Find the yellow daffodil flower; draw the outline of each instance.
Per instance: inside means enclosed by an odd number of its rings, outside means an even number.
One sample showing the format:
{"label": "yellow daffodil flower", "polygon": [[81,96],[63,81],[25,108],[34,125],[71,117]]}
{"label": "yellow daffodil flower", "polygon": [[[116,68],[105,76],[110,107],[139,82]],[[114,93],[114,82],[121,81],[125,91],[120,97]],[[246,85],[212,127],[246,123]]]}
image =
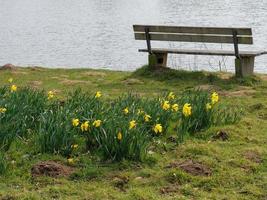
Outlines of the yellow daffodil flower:
{"label": "yellow daffodil flower", "polygon": [[175,98],[175,96],[173,92],[170,92],[168,95],[168,99],[171,100]]}
{"label": "yellow daffodil flower", "polygon": [[69,162],[67,163],[71,165],[74,164],[74,159],[73,158],[69,158],[66,160]]}
{"label": "yellow daffodil flower", "polygon": [[179,108],[178,104],[173,104],[172,106],[172,110],[173,112],[177,112]]}
{"label": "yellow daffodil flower", "polygon": [[137,124],[135,120],[133,120],[129,122],[129,128],[130,130],[136,127]]}
{"label": "yellow daffodil flower", "polygon": [[54,99],[55,93],[53,91],[49,91],[48,94],[48,100],[52,99],[53,97]]}
{"label": "yellow daffodil flower", "polygon": [[122,133],[119,131],[117,135],[117,138],[120,142],[122,139]]}
{"label": "yellow daffodil flower", "polygon": [[129,112],[129,110],[127,106],[124,110],[123,108],[124,115],[125,113],[127,115]]}
{"label": "yellow daffodil flower", "polygon": [[157,124],[153,127],[153,131],[157,134],[158,133],[162,133],[163,129],[163,128],[161,124]]}
{"label": "yellow daffodil flower", "polygon": [[14,82],[13,81],[13,78],[9,78],[8,81],[10,83]]}
{"label": "yellow daffodil flower", "polygon": [[100,91],[97,91],[95,95],[95,98],[100,98],[102,95]]}
{"label": "yellow daffodil flower", "polygon": [[85,121],[85,122],[81,124],[81,128],[82,132],[88,131],[90,127],[89,122],[90,121]]}
{"label": "yellow daffodil flower", "polygon": [[147,122],[149,122],[151,118],[151,116],[147,114],[144,116],[144,121]]}
{"label": "yellow daffodil flower", "polygon": [[164,101],[162,105],[163,110],[167,110],[170,109],[170,105],[169,101]]}
{"label": "yellow daffodil flower", "polygon": [[211,94],[211,101],[212,105],[216,104],[219,100],[219,96],[218,93],[214,92]]}
{"label": "yellow daffodil flower", "polygon": [[100,127],[102,122],[101,120],[96,120],[93,122],[93,126],[98,127]]}
{"label": "yellow daffodil flower", "polygon": [[79,119],[75,118],[77,119],[72,119],[72,124],[75,128],[76,127],[79,125]]}
{"label": "yellow daffodil flower", "polygon": [[72,145],[71,146],[72,149],[77,149],[78,148],[78,144],[74,144]]}
{"label": "yellow daffodil flower", "polygon": [[12,93],[13,92],[16,92],[17,90],[17,86],[16,85],[12,85],[10,89]]}
{"label": "yellow daffodil flower", "polygon": [[6,108],[2,107],[0,107],[0,113],[4,113],[8,110]]}
{"label": "yellow daffodil flower", "polygon": [[213,106],[209,103],[206,104],[206,109],[207,111],[211,109],[212,107]]}
{"label": "yellow daffodil flower", "polygon": [[185,103],[187,104],[184,104],[183,109],[183,115],[186,117],[190,116],[191,114],[192,116],[192,108],[190,104],[189,103]]}

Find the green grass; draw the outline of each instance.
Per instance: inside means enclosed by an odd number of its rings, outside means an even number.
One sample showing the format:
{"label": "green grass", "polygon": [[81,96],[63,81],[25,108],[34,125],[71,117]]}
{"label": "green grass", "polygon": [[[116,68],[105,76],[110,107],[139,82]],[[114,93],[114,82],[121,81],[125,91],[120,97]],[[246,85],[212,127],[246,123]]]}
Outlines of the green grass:
{"label": "green grass", "polygon": [[[31,167],[41,160],[55,160],[66,164],[66,158],[57,155],[39,154],[34,151],[32,140],[18,138],[6,155],[0,158],[0,166],[6,171],[0,178],[0,199],[147,199],[256,199],[267,199],[267,97],[267,75],[262,75],[241,79],[230,78],[230,74],[224,74],[201,72],[187,72],[171,70],[170,69],[152,72],[144,67],[133,73],[100,70],[70,69],[19,68],[12,71],[0,71],[0,87],[7,83],[8,78],[12,77],[17,87],[28,86],[46,90],[55,90],[57,97],[64,99],[68,92],[80,88],[84,91],[92,93],[99,90],[103,93],[103,98],[114,98],[130,91],[147,97],[156,96],[170,90],[178,94],[189,88],[200,88],[212,91],[216,90],[224,103],[234,107],[239,106],[243,109],[243,115],[241,121],[233,125],[211,127],[193,137],[187,138],[184,143],[178,146],[168,140],[169,135],[164,138],[157,138],[151,150],[153,153],[143,164],[126,161],[111,164],[90,159],[86,153],[80,155],[75,165],[76,173],[67,178],[31,177]],[[177,168],[165,168],[169,163],[182,161],[190,159],[200,162],[211,168],[212,172],[211,176],[193,176]],[[224,130],[230,136],[228,141],[215,141],[210,138],[220,130]],[[253,152],[261,158],[262,162],[258,163],[246,158],[246,152]],[[162,194],[161,190],[166,187],[173,190],[168,193]]]}

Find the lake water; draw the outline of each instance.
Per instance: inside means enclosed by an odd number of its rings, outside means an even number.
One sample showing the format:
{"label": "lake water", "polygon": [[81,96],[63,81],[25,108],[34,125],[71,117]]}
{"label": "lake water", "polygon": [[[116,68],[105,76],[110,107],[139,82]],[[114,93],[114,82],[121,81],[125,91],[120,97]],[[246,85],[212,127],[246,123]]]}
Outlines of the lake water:
{"label": "lake water", "polygon": [[[8,63],[24,66],[66,67],[71,68],[81,67],[88,68],[106,68],[116,70],[134,70],[147,62],[147,53],[138,53],[137,49],[145,47],[145,41],[135,41],[132,28],[132,24],[144,24],[190,26],[214,26],[247,27],[253,27],[254,43],[252,47],[243,46],[239,49],[267,50],[267,0],[146,0],[80,0],[76,1],[70,0],[0,0],[0,65]],[[173,68],[182,68],[192,70],[216,70],[233,71],[233,57],[214,57],[170,55],[168,63]],[[159,42],[153,42],[152,47],[179,47],[214,48],[214,45]],[[267,55],[256,58],[256,72],[267,72]],[[219,48],[232,49],[233,45],[219,45]]]}

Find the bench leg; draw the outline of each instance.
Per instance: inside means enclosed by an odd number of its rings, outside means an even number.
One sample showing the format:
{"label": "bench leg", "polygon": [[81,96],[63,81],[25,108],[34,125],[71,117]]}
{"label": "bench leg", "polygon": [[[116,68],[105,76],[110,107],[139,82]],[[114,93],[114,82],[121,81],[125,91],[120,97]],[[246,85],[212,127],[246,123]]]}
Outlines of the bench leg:
{"label": "bench leg", "polygon": [[254,70],[254,66],[255,58],[254,56],[251,56],[247,57],[241,57],[241,59],[236,58],[235,60],[235,64],[236,76],[239,77],[243,77],[253,75]]}
{"label": "bench leg", "polygon": [[166,53],[155,53],[150,55],[149,56],[149,67],[157,69],[156,68],[166,67],[167,65],[167,60],[168,54]]}

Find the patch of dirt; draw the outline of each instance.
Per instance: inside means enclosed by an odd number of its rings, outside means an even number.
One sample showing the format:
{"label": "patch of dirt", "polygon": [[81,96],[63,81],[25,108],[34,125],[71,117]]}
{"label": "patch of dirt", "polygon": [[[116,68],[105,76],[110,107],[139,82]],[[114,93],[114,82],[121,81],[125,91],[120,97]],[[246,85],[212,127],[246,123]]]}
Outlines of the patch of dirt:
{"label": "patch of dirt", "polygon": [[75,80],[66,79],[62,79],[60,82],[61,84],[68,85],[83,84],[87,84],[92,82],[89,81]]}
{"label": "patch of dirt", "polygon": [[220,140],[225,141],[229,139],[229,136],[227,132],[223,131],[220,131],[218,132],[213,136],[212,137],[213,140]]}
{"label": "patch of dirt", "polygon": [[117,176],[115,177],[114,177],[112,181],[115,187],[119,189],[124,192],[126,191],[126,187],[129,182],[129,177],[127,176]]}
{"label": "patch of dirt", "polygon": [[138,79],[130,78],[131,79],[127,79],[123,81],[122,82],[128,85],[140,84],[144,84],[144,82]]}
{"label": "patch of dirt", "polygon": [[94,76],[101,77],[105,77],[107,74],[103,72],[95,72],[97,71],[93,72],[95,71],[89,71],[91,72],[86,72],[82,73],[82,76],[86,75],[87,76]]}
{"label": "patch of dirt", "polygon": [[213,85],[210,85],[206,84],[204,85],[200,85],[195,87],[195,89],[203,90],[208,91],[215,91],[213,90],[218,91],[219,89],[219,88]]}
{"label": "patch of dirt", "polygon": [[44,83],[41,81],[31,81],[27,84],[34,88],[38,88]]}
{"label": "patch of dirt", "polygon": [[267,80],[267,75],[261,75],[260,77],[262,78],[260,79]]}
{"label": "patch of dirt", "polygon": [[249,160],[256,163],[262,163],[263,160],[262,159],[260,155],[258,155],[260,154],[254,151],[247,151],[244,153],[244,157]]}
{"label": "patch of dirt", "polygon": [[226,91],[220,92],[221,97],[222,96],[231,97],[235,97],[250,96],[256,93],[257,92],[250,87],[242,86],[241,86],[239,87],[238,88],[238,89],[234,91]]}
{"label": "patch of dirt", "polygon": [[232,76],[233,78],[233,74],[229,73],[222,72],[224,73],[220,73],[219,76],[220,78],[224,80],[229,80]]}
{"label": "patch of dirt", "polygon": [[173,185],[171,185],[160,188],[160,193],[162,194],[166,194],[175,193],[179,192],[179,185],[175,184]]}
{"label": "patch of dirt", "polygon": [[36,164],[32,167],[31,172],[32,176],[34,177],[43,176],[58,177],[63,176],[67,176],[71,175],[74,171],[74,168],[58,163],[54,161],[43,161],[41,162]]}
{"label": "patch of dirt", "polygon": [[207,166],[198,162],[191,160],[187,160],[183,162],[175,162],[171,163],[167,166],[165,167],[170,168],[179,168],[188,173],[195,176],[210,176],[212,172],[210,168]]}

